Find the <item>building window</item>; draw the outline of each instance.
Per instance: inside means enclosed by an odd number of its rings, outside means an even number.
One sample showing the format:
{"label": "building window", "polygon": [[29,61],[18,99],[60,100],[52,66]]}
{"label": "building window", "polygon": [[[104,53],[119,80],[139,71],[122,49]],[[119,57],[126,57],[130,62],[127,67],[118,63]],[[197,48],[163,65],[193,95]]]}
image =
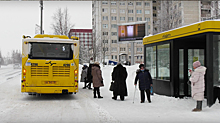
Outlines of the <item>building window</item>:
{"label": "building window", "polygon": [[141,2],[136,2],[136,4],[137,6],[141,6]]}
{"label": "building window", "polygon": [[103,32],[103,35],[108,35],[108,32]]}
{"label": "building window", "polygon": [[120,2],[120,5],[125,5],[125,2]]}
{"label": "building window", "polygon": [[108,40],[103,40],[103,44],[104,43],[108,44]]}
{"label": "building window", "polygon": [[120,48],[120,51],[125,51],[127,49],[125,48]]}
{"label": "building window", "polygon": [[117,36],[117,32],[111,32],[112,37],[113,36]]}
{"label": "building window", "polygon": [[120,17],[120,21],[125,21],[125,17]]}
{"label": "building window", "polygon": [[153,10],[156,10],[156,8],[157,7],[153,6]]}
{"label": "building window", "polygon": [[182,22],[182,20],[179,20],[179,24],[183,23]]}
{"label": "building window", "polygon": [[133,6],[133,2],[128,2],[128,4],[129,6]]}
{"label": "building window", "polygon": [[117,28],[117,24],[111,24],[111,28]]}
{"label": "building window", "polygon": [[145,2],[145,6],[148,6],[149,8],[150,4],[149,2]]}
{"label": "building window", "polygon": [[181,3],[179,3],[179,7],[181,7]]}
{"label": "building window", "polygon": [[129,48],[128,51],[131,52],[131,48]]}
{"label": "building window", "polygon": [[115,59],[117,59],[117,55],[115,55]]}
{"label": "building window", "polygon": [[112,16],[111,19],[112,20],[116,20],[116,16]]}
{"label": "building window", "polygon": [[157,17],[157,13],[156,15],[154,12],[153,17]]}
{"label": "building window", "polygon": [[150,14],[150,10],[145,10],[145,14]]}
{"label": "building window", "polygon": [[133,10],[128,10],[128,13],[133,13]]}
{"label": "building window", "polygon": [[117,47],[116,49],[115,47],[111,49],[113,53],[114,52],[117,52]]}
{"label": "building window", "polygon": [[133,21],[133,17],[128,17],[128,21]]}
{"label": "building window", "polygon": [[137,52],[142,52],[142,48],[137,48]]}
{"label": "building window", "polygon": [[104,46],[103,51],[108,51],[108,49],[109,48],[105,47]]}
{"label": "building window", "polygon": [[150,22],[150,18],[145,18],[145,21]]}
{"label": "building window", "polygon": [[146,67],[149,71],[151,73],[152,79],[155,79],[156,77],[156,46],[151,46],[153,47],[146,47],[146,64],[145,62],[146,66]]}
{"label": "building window", "polygon": [[103,28],[108,28],[108,24],[103,24]]}
{"label": "building window", "polygon": [[148,25],[148,29],[150,29],[150,25]]}
{"label": "building window", "polygon": [[114,59],[114,55],[111,55],[111,59]]}
{"label": "building window", "polygon": [[142,21],[142,17],[137,17],[137,21]]}
{"label": "building window", "polygon": [[111,5],[116,5],[116,2],[111,2]]}
{"label": "building window", "polygon": [[156,3],[156,0],[153,0],[153,3]]}
{"label": "building window", "polygon": [[137,15],[138,14],[141,14],[142,12],[142,10],[136,10]]}
{"label": "building window", "polygon": [[157,48],[157,63],[158,77],[156,78],[160,79],[165,80],[170,80],[170,46],[169,44],[165,44],[163,45],[158,45]]}
{"label": "building window", "polygon": [[103,13],[107,13],[108,12],[108,8],[103,8],[102,11]]}
{"label": "building window", "polygon": [[111,13],[116,13],[116,9],[111,9]]}
{"label": "building window", "polygon": [[103,20],[108,20],[108,16],[103,16]]}
{"label": "building window", "polygon": [[102,1],[103,6],[104,5],[107,5],[108,3],[108,1]]}
{"label": "building window", "polygon": [[117,40],[112,40],[112,43],[117,43]]}
{"label": "building window", "polygon": [[125,10],[124,9],[120,9],[120,13],[125,13]]}

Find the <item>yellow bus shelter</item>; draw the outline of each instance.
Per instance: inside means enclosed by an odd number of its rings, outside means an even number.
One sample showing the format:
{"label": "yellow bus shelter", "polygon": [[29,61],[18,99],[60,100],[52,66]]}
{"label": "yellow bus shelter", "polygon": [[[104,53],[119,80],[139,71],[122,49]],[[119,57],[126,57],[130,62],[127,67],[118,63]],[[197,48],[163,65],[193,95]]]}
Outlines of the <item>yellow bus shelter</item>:
{"label": "yellow bus shelter", "polygon": [[198,60],[203,65],[207,67],[205,79],[205,96],[207,99],[207,105],[210,106],[214,103],[217,97],[220,99],[220,20],[210,20],[206,21],[200,22],[174,29],[151,36],[146,37],[143,39],[144,49],[144,60],[146,66],[150,71],[153,79],[154,87],[154,92],[158,94],[170,96],[179,97],[191,96],[191,89],[187,82],[189,79],[189,74],[188,70],[193,68],[193,62]]}

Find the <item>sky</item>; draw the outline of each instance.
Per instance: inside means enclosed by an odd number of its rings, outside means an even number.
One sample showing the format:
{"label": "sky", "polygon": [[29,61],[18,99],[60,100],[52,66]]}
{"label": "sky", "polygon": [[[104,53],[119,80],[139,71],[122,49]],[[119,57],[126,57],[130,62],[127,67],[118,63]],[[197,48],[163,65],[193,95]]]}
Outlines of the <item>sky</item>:
{"label": "sky", "polygon": [[[27,35],[33,37],[35,36],[35,30],[36,24],[40,25],[40,6],[39,1],[1,1],[0,4],[0,39],[0,50],[2,54],[3,57],[8,57],[6,56],[11,55],[12,50],[20,50],[21,52],[22,42],[21,44],[23,35]],[[45,34],[53,34],[53,30],[51,29],[51,25],[53,21],[52,17],[57,10],[59,8],[63,8],[63,9],[67,7],[71,19],[71,23],[75,25],[73,29],[92,29],[92,2],[90,1],[44,1],[43,18],[43,29]]]}

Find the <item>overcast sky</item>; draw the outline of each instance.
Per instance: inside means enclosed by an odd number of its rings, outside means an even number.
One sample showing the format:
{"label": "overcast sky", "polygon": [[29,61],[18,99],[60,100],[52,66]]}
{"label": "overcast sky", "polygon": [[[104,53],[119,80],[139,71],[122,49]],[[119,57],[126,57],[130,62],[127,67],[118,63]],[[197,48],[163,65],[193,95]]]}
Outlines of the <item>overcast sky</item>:
{"label": "overcast sky", "polygon": [[[31,1],[27,2],[23,1],[9,1],[7,2],[0,2],[0,49],[2,53],[3,56],[7,56],[7,55],[9,51],[10,55],[12,50],[15,49],[21,50],[22,35],[28,35],[32,37],[34,37],[35,33],[35,26],[36,24],[40,25],[40,6],[38,1]],[[75,25],[74,28],[77,29],[92,29],[92,2],[90,1],[54,1],[50,2],[48,1],[44,1],[43,20],[43,28],[45,32],[45,34],[52,34],[53,32],[51,28],[51,23],[53,22],[52,17],[58,8],[63,8],[67,7],[69,11],[69,14],[71,18],[71,23]]]}

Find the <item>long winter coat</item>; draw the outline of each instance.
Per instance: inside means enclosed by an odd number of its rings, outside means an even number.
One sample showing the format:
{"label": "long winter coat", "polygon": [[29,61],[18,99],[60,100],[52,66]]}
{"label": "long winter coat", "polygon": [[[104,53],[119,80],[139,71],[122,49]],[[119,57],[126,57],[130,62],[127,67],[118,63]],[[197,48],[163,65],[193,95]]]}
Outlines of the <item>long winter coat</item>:
{"label": "long winter coat", "polygon": [[206,67],[201,66],[197,68],[196,68],[194,72],[193,71],[190,79],[191,83],[191,92],[192,98],[198,101],[202,101],[204,98],[205,85],[204,80],[204,76],[206,72]]}
{"label": "long winter coat", "polygon": [[90,64],[88,68],[87,74],[87,78],[88,82],[90,82],[91,84],[92,80],[92,72],[91,74],[93,64]]}
{"label": "long winter coat", "polygon": [[93,87],[99,87],[104,86],[103,81],[103,79],[101,73],[100,67],[101,66],[94,64],[92,68],[93,83]]}
{"label": "long winter coat", "polygon": [[125,67],[124,67],[120,64],[116,66],[113,70],[112,77],[113,82],[114,80],[114,90],[113,92],[115,96],[119,95],[123,96],[127,96],[128,95],[127,92],[126,80],[127,76],[127,72]]}
{"label": "long winter coat", "polygon": [[85,66],[82,70],[80,82],[87,82],[87,72],[88,68],[86,67]]}
{"label": "long winter coat", "polygon": [[142,90],[150,89],[151,87],[152,82],[152,78],[149,72],[150,71],[146,69],[142,72],[141,70],[138,70],[135,78],[135,84],[137,84],[138,79],[139,81],[139,89]]}

